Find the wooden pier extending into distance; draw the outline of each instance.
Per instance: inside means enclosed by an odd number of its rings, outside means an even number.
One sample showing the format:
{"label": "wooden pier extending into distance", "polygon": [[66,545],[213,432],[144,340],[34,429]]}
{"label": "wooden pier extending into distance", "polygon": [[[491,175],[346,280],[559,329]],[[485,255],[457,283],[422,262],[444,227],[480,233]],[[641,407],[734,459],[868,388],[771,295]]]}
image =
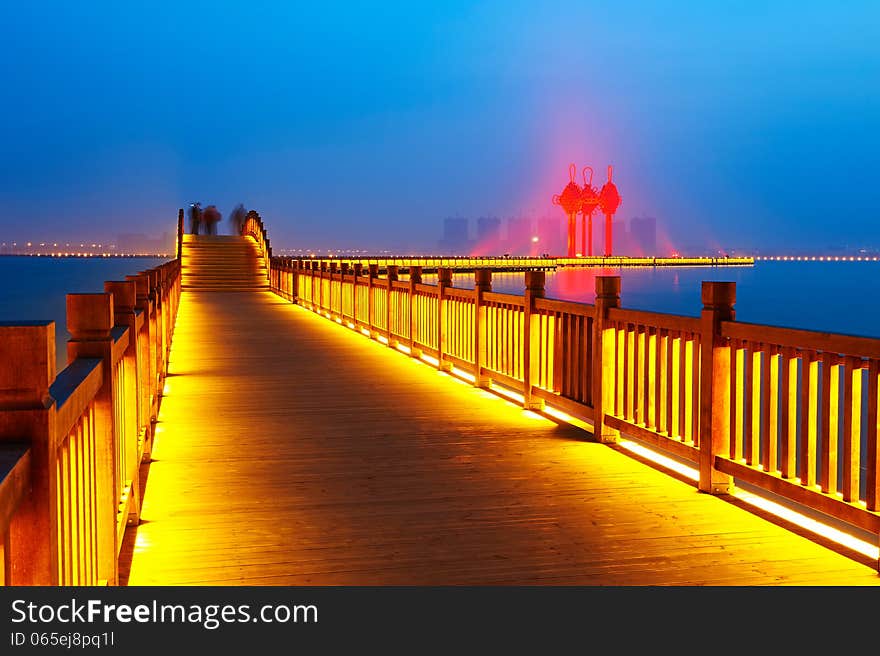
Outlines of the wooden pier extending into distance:
{"label": "wooden pier extending into distance", "polygon": [[154,269],[106,283],[101,293],[68,295],[68,367],[55,374],[54,322],[0,323],[0,524],[6,585],[335,585],[339,584],[878,585],[878,411],[880,340],[737,322],[733,283],[704,283],[700,316],[679,316],[622,308],[619,276],[598,276],[594,305],[549,299],[544,296],[544,270],[526,266],[522,295],[492,292],[492,268],[475,266],[473,290],[452,286],[452,267],[437,263],[437,284],[422,283],[424,265],[273,258],[262,219],[251,211],[241,237],[185,236],[180,212],[178,257]]}

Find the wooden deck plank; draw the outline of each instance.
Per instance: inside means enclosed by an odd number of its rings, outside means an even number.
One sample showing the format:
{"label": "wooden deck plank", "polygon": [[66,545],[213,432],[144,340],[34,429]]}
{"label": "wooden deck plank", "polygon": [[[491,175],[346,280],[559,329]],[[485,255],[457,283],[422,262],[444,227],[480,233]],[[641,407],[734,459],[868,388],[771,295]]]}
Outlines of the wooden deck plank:
{"label": "wooden deck plank", "polygon": [[268,293],[183,292],[140,524],[129,530],[125,581],[130,585],[348,585],[446,584],[721,585],[879,585],[876,570],[653,468],[616,449],[585,440],[580,430],[529,413]]}

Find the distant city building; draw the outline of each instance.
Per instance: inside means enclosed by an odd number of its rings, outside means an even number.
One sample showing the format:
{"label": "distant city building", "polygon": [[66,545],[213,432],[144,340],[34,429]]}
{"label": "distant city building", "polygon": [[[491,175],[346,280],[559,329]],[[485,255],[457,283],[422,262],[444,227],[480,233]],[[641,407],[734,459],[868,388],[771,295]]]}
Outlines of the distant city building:
{"label": "distant city building", "polygon": [[486,245],[489,244],[498,245],[501,240],[501,218],[494,216],[482,216],[477,219],[477,243]]}
{"label": "distant city building", "polygon": [[650,255],[657,255],[657,232],[656,219],[653,217],[635,217],[631,219],[629,229],[630,247],[637,252],[633,254]]}
{"label": "distant city building", "polygon": [[443,234],[441,239],[438,243],[439,248],[443,254],[458,255],[463,255],[468,253],[470,249],[471,243],[469,236],[468,219],[463,217],[448,217],[443,219]]}
{"label": "distant city building", "polygon": [[542,254],[546,253],[551,256],[556,256],[563,255],[566,241],[567,227],[564,217],[558,216],[539,218],[537,222],[538,252]]}
{"label": "distant city building", "polygon": [[176,252],[176,245],[174,236],[168,232],[163,232],[161,236],[157,238],[151,238],[144,234],[138,233],[128,233],[118,235],[116,243],[116,251],[121,254],[164,254]]}
{"label": "distant city building", "polygon": [[532,226],[532,220],[528,217],[510,217],[505,220],[506,233],[503,245],[503,251],[512,255],[528,255],[532,248],[532,239],[535,235],[535,231]]}

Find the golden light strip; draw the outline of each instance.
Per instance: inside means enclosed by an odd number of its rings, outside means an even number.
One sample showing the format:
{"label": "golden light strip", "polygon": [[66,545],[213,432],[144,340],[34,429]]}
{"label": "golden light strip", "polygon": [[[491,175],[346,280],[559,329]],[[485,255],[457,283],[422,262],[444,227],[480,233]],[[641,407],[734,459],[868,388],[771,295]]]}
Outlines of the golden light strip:
{"label": "golden light strip", "polygon": [[809,531],[875,560],[880,559],[880,546],[872,544],[855,536],[818,521],[789,508],[753,493],[735,488],[732,495],[749,504],[797,525]]}
{"label": "golden light strip", "polygon": [[[744,502],[798,526],[806,530],[874,560],[880,561],[880,546],[871,543],[805,515],[793,509],[774,502],[766,498],[735,487],[731,495]],[[634,441],[622,438],[616,443],[622,448],[695,482],[699,480],[698,469],[668,457],[654,450]],[[594,430],[590,424],[550,405],[545,405],[544,414],[583,429]],[[523,395],[504,386],[492,383],[489,391],[517,403],[521,406],[524,401]],[[460,384],[473,383],[476,377],[454,365],[450,371],[452,380]],[[434,366],[439,365],[439,359],[423,354],[418,359]],[[539,414],[531,411],[523,410],[524,414],[532,418],[545,419]],[[411,353],[409,347],[398,344],[395,349],[407,354]],[[388,339],[380,335],[376,339],[385,345],[389,344]],[[370,331],[363,329],[358,330],[364,335],[370,338]],[[156,426],[156,433],[161,432],[161,426]],[[442,376],[451,377],[443,372],[438,372]],[[354,325],[349,324],[350,329],[357,330]]]}

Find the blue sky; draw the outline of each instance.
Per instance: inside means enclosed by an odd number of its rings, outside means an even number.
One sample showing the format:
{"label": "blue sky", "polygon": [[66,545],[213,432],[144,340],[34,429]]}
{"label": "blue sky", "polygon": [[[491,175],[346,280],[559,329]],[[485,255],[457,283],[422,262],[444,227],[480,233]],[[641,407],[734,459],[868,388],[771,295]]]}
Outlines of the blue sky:
{"label": "blue sky", "polygon": [[225,215],[238,201],[262,213],[274,245],[282,247],[427,250],[437,243],[444,215],[551,215],[560,212],[549,200],[566,183],[568,162],[595,167],[598,181],[610,163],[623,199],[618,217],[654,215],[673,244],[785,250],[825,245],[880,246],[880,166],[880,3],[856,0],[838,5],[815,2],[450,2],[300,3],[296,2],[130,3],[18,3],[5,8],[0,62],[0,195],[3,239],[106,239],[124,231],[157,234],[174,226],[177,208],[196,200],[217,204]]}

